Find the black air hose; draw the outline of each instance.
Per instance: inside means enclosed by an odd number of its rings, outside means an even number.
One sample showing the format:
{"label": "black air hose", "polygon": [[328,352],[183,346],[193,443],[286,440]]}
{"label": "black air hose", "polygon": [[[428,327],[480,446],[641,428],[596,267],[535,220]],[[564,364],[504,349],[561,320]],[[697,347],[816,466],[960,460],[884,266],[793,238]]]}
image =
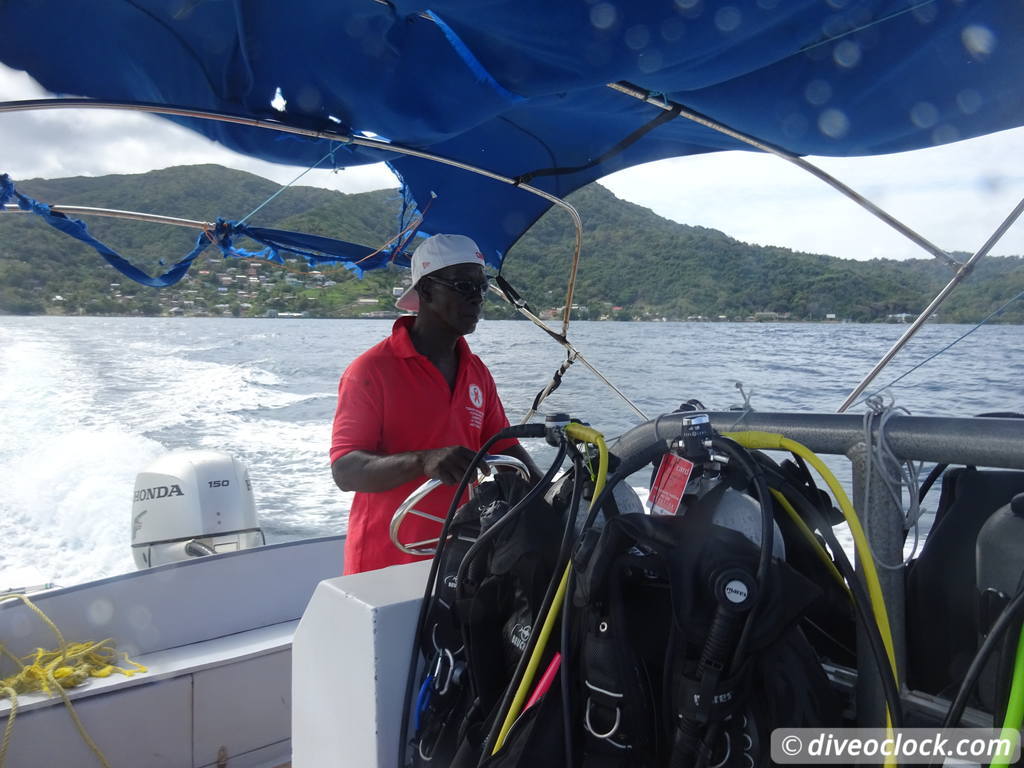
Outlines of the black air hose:
{"label": "black air hose", "polygon": [[544,424],[527,424],[509,427],[497,433],[485,442],[477,452],[461,480],[452,499],[440,534],[438,543],[427,579],[423,598],[418,615],[410,659],[400,727],[400,738],[398,754],[398,768],[405,768],[405,755],[408,737],[408,727],[419,657],[418,639],[422,633],[441,560],[440,555],[443,550],[452,521],[460,499],[474,476],[478,464],[496,442],[509,438],[544,437],[547,431]]}

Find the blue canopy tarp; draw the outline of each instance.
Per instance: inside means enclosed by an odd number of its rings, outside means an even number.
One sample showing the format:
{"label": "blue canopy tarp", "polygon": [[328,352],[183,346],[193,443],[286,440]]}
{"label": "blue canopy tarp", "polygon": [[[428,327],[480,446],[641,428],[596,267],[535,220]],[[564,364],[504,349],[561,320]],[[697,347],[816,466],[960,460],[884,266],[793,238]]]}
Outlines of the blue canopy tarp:
{"label": "blue canopy tarp", "polygon": [[[27,71],[50,91],[107,100],[153,102],[275,120],[306,128],[373,133],[398,144],[427,150],[510,177],[545,168],[580,168],[658,115],[658,109],[605,87],[625,80],[796,154],[848,156],[894,152],[954,141],[1024,124],[1024,44],[1024,4],[1018,0],[901,0],[733,0],[727,5],[700,0],[623,0],[619,3],[536,0],[443,0],[427,9],[401,0],[389,3],[354,0],[245,1],[121,0],[87,3],[25,0],[0,4],[0,62]],[[550,204],[521,190],[434,163],[349,145],[334,153],[337,167],[389,160],[422,209],[437,194],[421,232],[459,231],[473,236],[494,264]],[[561,196],[617,169],[662,158],[745,146],[683,118],[657,127],[620,153],[587,170],[534,178],[533,185]],[[325,155],[329,143],[249,127],[177,117],[170,118],[239,152],[277,162],[309,167]],[[270,105],[278,93],[287,103],[282,112]]]}
{"label": "blue canopy tarp", "polygon": [[[90,246],[108,263],[124,275],[143,285],[159,288],[174,285],[183,278],[196,259],[209,245],[214,244],[225,258],[242,258],[261,259],[284,264],[284,254],[300,257],[311,267],[339,263],[360,278],[365,270],[384,268],[391,262],[406,267],[411,263],[406,246],[415,233],[415,227],[411,227],[386,248],[377,249],[332,238],[290,231],[250,226],[220,219],[198,236],[192,250],[161,274],[152,277],[110,247],[93,236],[85,223],[19,192],[7,174],[0,174],[0,213],[6,203],[13,202],[22,210],[34,213],[55,229]],[[242,248],[236,243],[245,237],[265,247],[258,250]]]}

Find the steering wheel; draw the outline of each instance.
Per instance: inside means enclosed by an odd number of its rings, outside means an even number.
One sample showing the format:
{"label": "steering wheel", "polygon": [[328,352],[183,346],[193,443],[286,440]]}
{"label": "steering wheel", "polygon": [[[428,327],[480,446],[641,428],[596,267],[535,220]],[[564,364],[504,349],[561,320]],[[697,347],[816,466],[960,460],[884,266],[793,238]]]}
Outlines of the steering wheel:
{"label": "steering wheel", "polygon": [[[390,540],[398,550],[406,554],[419,556],[433,555],[439,542],[439,537],[406,543],[400,540],[400,528],[407,515],[414,515],[435,522],[442,527],[446,519],[412,508],[416,504],[437,487],[442,484],[440,480],[432,479],[425,482],[411,493],[397,508],[390,523]],[[530,479],[529,470],[522,461],[507,455],[488,455],[482,458],[492,469],[504,467],[516,470],[525,481]]]}

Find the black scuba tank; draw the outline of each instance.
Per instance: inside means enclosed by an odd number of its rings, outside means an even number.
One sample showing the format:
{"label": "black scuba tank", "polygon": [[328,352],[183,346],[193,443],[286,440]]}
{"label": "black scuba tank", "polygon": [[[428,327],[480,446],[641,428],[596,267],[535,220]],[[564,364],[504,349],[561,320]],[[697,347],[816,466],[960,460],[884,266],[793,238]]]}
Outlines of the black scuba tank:
{"label": "black scuba tank", "polygon": [[[1024,580],[1024,492],[1013,497],[1010,503],[997,510],[983,525],[976,540],[976,586],[978,593],[978,628],[980,632],[979,644],[1008,603],[1022,588]],[[1008,633],[1001,646],[986,666],[979,681],[978,694],[984,708],[994,712],[1004,705],[1008,691],[1008,674],[1001,673],[1004,668],[1008,673],[1008,661],[1012,661],[1017,639],[1013,633]]]}

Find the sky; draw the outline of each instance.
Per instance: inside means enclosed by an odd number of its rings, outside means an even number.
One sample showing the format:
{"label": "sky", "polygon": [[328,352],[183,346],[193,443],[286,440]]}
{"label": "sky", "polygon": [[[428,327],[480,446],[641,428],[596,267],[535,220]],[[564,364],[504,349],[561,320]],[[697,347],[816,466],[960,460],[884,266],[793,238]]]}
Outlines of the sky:
{"label": "sky", "polygon": [[[817,179],[779,158],[744,152],[726,152],[659,161],[618,172],[600,181],[617,196],[681,223],[715,228],[741,241],[852,259],[927,257],[923,250]],[[942,249],[974,253],[1024,196],[1024,132],[1023,128],[924,150],[869,158],[807,158],[892,214]],[[50,110],[0,114],[0,170],[15,180],[138,173],[178,165],[213,163],[259,175],[285,185],[305,169],[267,163],[242,156],[161,118],[136,113],[92,110]],[[353,193],[398,186],[383,163],[336,172],[316,170],[306,173],[298,183]],[[28,75],[0,66],[0,101],[48,97]],[[995,255],[1024,255],[1024,221],[1018,221],[990,252]],[[173,217],[175,211],[146,211]],[[74,204],[74,199],[48,202]],[[225,213],[211,210],[211,219]]]}

